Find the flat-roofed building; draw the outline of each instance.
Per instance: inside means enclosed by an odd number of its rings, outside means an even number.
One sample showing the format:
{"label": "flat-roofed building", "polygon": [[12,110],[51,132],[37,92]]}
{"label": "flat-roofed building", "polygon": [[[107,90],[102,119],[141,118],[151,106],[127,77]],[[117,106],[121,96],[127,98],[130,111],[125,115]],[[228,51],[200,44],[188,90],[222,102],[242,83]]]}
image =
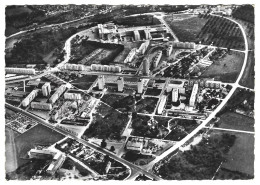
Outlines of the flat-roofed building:
{"label": "flat-roofed building", "polygon": [[138,30],[134,30],[134,37],[135,41],[139,41],[140,39],[140,34]]}
{"label": "flat-roofed building", "polygon": [[157,111],[158,114],[162,114],[164,108],[167,98],[167,96],[163,95],[161,98]]}
{"label": "flat-roofed building", "polygon": [[146,57],[143,61],[143,75],[149,75],[150,62],[149,61]]}
{"label": "flat-roofed building", "polygon": [[118,91],[121,92],[124,90],[124,81],[123,77],[119,77],[117,81],[118,87]]}
{"label": "flat-roofed building", "polygon": [[35,109],[44,110],[51,110],[52,108],[52,104],[48,103],[40,102],[32,102],[31,104],[31,108]]}
{"label": "flat-roofed building", "polygon": [[178,89],[172,89],[172,102],[177,102],[178,101],[179,91]]}
{"label": "flat-roofed building", "polygon": [[195,103],[198,91],[198,84],[194,84],[193,87],[190,99],[189,104],[189,106],[194,107],[195,105]]}
{"label": "flat-roofed building", "polygon": [[102,75],[98,77],[98,88],[99,90],[103,90],[104,88],[105,83],[104,76]]}
{"label": "flat-roofed building", "polygon": [[42,87],[42,92],[43,96],[47,97],[48,96],[50,95],[51,91],[51,87],[49,82],[46,82]]}
{"label": "flat-roofed building", "polygon": [[142,93],[143,93],[144,79],[139,79],[137,83],[137,93],[141,94]]}

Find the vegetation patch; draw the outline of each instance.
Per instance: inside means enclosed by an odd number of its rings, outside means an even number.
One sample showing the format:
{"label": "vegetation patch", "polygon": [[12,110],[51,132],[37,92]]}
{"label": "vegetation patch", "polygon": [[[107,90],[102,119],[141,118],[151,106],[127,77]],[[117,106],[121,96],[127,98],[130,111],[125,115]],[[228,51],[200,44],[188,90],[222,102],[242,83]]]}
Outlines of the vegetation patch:
{"label": "vegetation patch", "polygon": [[94,113],[94,117],[92,123],[91,123],[89,128],[87,129],[83,135],[83,137],[92,138],[92,137],[100,139],[119,140],[121,140],[121,135],[125,128],[127,124],[128,120],[128,115],[119,112],[105,104],[101,102],[96,109],[96,113]]}
{"label": "vegetation patch", "polygon": [[241,69],[243,65],[244,59],[244,53],[235,51],[230,51],[230,54],[225,55],[224,57],[218,60],[214,61],[214,63],[207,68],[205,72],[200,76],[203,78],[213,78],[218,81],[222,81],[224,82],[231,83],[235,82],[237,78],[240,73]]}
{"label": "vegetation patch", "polygon": [[156,164],[153,170],[156,174],[161,176],[163,179],[170,180],[206,180],[206,179],[210,180],[214,175],[221,162],[225,160],[224,155],[229,152],[229,148],[233,146],[236,139],[236,135],[225,134],[221,134],[214,137],[204,138],[196,146],[192,146],[190,150],[180,151],[175,155]]}

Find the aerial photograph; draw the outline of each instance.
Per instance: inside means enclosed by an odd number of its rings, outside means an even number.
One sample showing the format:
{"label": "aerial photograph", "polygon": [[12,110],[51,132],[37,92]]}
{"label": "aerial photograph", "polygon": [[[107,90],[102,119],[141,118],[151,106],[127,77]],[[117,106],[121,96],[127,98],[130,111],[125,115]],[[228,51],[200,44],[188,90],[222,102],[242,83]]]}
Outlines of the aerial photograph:
{"label": "aerial photograph", "polygon": [[5,181],[20,180],[54,180],[62,181],[76,179],[80,181],[106,181],[110,180],[131,181],[202,180],[255,180],[255,110],[255,4],[175,5],[123,4],[119,5],[103,4],[61,4],[51,5],[27,4],[25,5],[5,5],[5,87],[4,97],[5,101],[4,111],[5,119]]}

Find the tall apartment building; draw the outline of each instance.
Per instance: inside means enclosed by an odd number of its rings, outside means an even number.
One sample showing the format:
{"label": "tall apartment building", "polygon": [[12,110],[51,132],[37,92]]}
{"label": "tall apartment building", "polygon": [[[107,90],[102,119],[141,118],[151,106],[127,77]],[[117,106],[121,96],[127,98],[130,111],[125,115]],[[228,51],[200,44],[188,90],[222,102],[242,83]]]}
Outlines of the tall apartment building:
{"label": "tall apartment building", "polygon": [[50,95],[51,91],[51,87],[49,82],[46,82],[42,87],[42,92],[43,96],[47,96],[46,97]]}
{"label": "tall apartment building", "polygon": [[105,83],[104,76],[102,75],[98,77],[98,88],[99,90],[103,90],[104,88]]}
{"label": "tall apartment building", "polygon": [[138,30],[135,30],[134,33],[134,37],[135,41],[139,41],[140,39],[140,34]]}
{"label": "tall apartment building", "polygon": [[189,104],[189,106],[194,107],[195,105],[195,103],[198,91],[198,84],[194,84],[193,87],[190,99]]}
{"label": "tall apartment building", "polygon": [[148,59],[146,57],[143,61],[143,75],[149,75],[149,70],[150,64]]}
{"label": "tall apartment building", "polygon": [[178,101],[179,89],[172,89],[172,102],[177,102]]}
{"label": "tall apartment building", "polygon": [[143,93],[144,80],[143,79],[139,79],[137,83],[137,93],[141,94],[142,93]]}
{"label": "tall apartment building", "polygon": [[118,87],[118,91],[121,92],[123,91],[124,87],[124,81],[123,77],[119,77],[117,81]]}

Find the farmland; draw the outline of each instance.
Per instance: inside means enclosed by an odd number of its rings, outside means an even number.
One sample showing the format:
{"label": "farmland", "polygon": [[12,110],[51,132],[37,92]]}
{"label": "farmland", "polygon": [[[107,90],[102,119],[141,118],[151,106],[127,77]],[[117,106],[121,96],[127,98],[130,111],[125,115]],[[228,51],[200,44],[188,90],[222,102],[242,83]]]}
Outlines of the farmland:
{"label": "farmland", "polygon": [[229,20],[217,16],[213,16],[205,14],[206,15],[201,15],[202,18],[208,18],[208,20],[201,30],[201,31],[197,36],[197,37],[202,43],[203,44],[210,45],[213,41],[213,45],[220,47],[223,47],[235,49],[242,50],[245,48],[244,43],[244,39],[241,31],[237,24]]}
{"label": "farmland", "polygon": [[213,78],[220,81],[233,83],[234,82],[235,82],[239,74],[243,64],[244,60],[244,53],[239,52],[235,51],[231,51],[231,53],[230,55],[226,55],[225,57],[221,59],[216,61],[210,66],[206,70],[201,76],[203,78]]}
{"label": "farmland", "polygon": [[220,116],[220,119],[218,123],[218,127],[220,128],[231,129],[247,131],[254,131],[254,119],[247,116],[246,116],[239,114],[231,112],[226,112]]}
{"label": "farmland", "polygon": [[201,31],[202,27],[206,24],[207,20],[207,19],[196,17],[198,16],[188,15],[181,15],[181,17],[173,14],[173,15],[165,17],[165,20],[176,35],[179,40],[183,42],[195,42],[198,40],[196,36]]}

